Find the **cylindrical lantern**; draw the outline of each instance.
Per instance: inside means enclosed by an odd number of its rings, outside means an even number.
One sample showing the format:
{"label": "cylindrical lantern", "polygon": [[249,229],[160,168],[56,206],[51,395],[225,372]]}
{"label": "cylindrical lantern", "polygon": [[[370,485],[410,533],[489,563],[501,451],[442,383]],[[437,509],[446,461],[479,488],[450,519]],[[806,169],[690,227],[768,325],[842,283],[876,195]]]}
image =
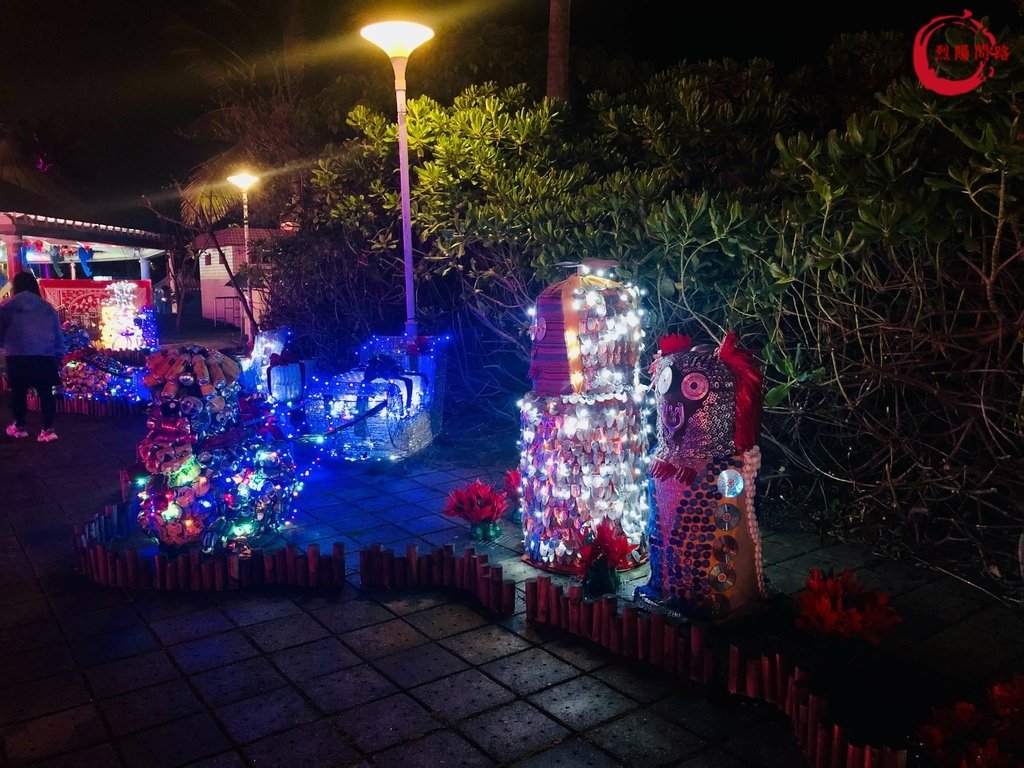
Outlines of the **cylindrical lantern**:
{"label": "cylindrical lantern", "polygon": [[521,455],[524,560],[547,570],[576,573],[580,567],[581,549],[597,523],[606,518],[637,547],[632,560],[637,565],[646,559],[645,525],[647,510],[643,463],[646,450],[637,372],[641,335],[636,290],[609,279],[582,272],[548,288],[539,296],[535,310],[530,375],[535,387],[521,403],[522,434]]}
{"label": "cylindrical lantern", "polygon": [[653,385],[657,406],[658,440],[651,467],[655,499],[649,524],[651,575],[649,584],[636,590],[636,600],[693,618],[723,618],[765,595],[760,536],[754,509],[755,484],[761,456],[756,444],[762,407],[761,374],[748,352],[737,349],[735,334],[729,333],[720,348],[692,346],[687,336],[663,337],[654,369]]}

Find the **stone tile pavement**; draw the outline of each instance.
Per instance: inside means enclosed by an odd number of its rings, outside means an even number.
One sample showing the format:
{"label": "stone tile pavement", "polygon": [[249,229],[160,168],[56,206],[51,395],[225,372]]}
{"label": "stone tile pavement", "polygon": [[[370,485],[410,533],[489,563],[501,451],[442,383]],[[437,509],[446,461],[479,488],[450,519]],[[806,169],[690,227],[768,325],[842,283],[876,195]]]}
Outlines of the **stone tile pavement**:
{"label": "stone tile pavement", "polygon": [[[495,622],[458,597],[440,592],[365,592],[358,589],[357,549],[376,542],[395,547],[466,543],[466,528],[440,514],[446,492],[475,476],[499,479],[503,466],[451,465],[453,441],[448,437],[415,459],[398,465],[322,464],[313,471],[286,537],[297,542],[345,540],[351,585],[318,593],[278,591],[183,595],[100,588],[73,574],[70,527],[96,511],[117,486],[117,469],[129,462],[143,427],[140,420],[60,416],[58,443],[0,440],[0,723],[1,765],[88,766],[391,765],[395,766],[488,765],[551,766],[664,765],[717,768],[804,765],[785,723],[773,710],[705,692],[612,657],[596,646],[531,627],[521,613]],[[909,568],[802,533],[767,532],[765,552],[774,588],[796,592],[810,566],[857,566],[862,581],[891,590],[906,619],[895,642],[942,673],[983,676],[1020,668],[1020,625],[1014,616],[980,594],[927,570]],[[501,540],[489,546],[491,562],[502,562],[505,574],[522,581],[535,573],[518,559],[516,532],[507,528]],[[645,576],[641,570],[622,586],[625,595]]]}

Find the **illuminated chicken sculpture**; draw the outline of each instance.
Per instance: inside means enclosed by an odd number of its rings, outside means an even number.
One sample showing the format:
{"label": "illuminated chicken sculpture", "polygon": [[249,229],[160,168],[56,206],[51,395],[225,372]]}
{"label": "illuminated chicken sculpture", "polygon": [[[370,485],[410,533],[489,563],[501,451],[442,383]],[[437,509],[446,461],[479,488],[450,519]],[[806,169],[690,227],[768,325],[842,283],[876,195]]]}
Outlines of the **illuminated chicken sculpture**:
{"label": "illuminated chicken sculpture", "polygon": [[636,599],[693,618],[723,618],[765,595],[760,536],[754,509],[755,483],[761,457],[757,444],[762,408],[762,376],[750,353],[736,347],[736,335],[730,331],[719,348],[692,345],[688,336],[675,335],[661,338],[651,378],[657,405],[657,443],[650,470],[653,481],[655,502],[648,527],[651,573],[649,584],[637,589]]}
{"label": "illuminated chicken sculpture", "polygon": [[638,546],[632,562],[635,566],[646,558],[645,524],[647,515],[642,466],[646,446],[638,383],[638,362],[641,336],[637,291],[594,272],[589,266],[581,266],[579,273],[544,290],[538,298],[532,327],[533,345],[530,371],[534,389],[521,401],[522,438],[521,443],[521,509],[523,517],[525,560],[548,570],[573,573],[580,568],[581,548],[602,518],[611,520],[617,532]]}

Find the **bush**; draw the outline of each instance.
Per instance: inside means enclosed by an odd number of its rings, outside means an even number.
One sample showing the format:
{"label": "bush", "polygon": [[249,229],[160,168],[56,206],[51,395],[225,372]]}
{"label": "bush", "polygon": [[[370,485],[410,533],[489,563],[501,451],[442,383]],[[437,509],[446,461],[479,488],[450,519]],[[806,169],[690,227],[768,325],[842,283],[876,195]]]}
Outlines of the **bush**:
{"label": "bush", "polygon": [[[1017,541],[1024,541],[1024,463],[1020,448],[1024,421],[1021,200],[1019,56],[1012,56],[981,89],[956,99],[931,97],[915,82],[894,82],[876,102],[854,87],[841,87],[820,114],[848,116],[831,130],[799,87],[804,73],[783,88],[765,62],[685,63],[653,77],[643,88],[620,96],[594,92],[586,109],[530,98],[527,87],[471,86],[446,107],[426,98],[409,101],[415,235],[419,238],[419,303],[428,325],[455,327],[463,345],[459,377],[480,400],[499,402],[500,409],[525,389],[526,310],[544,285],[567,274],[559,263],[594,256],[619,260],[619,274],[647,289],[649,341],[662,332],[683,329],[710,342],[735,327],[746,346],[761,350],[769,383],[765,439],[771,471],[822,491],[816,522],[835,530],[952,566],[973,578],[982,572],[1012,590],[1022,587]],[[274,310],[319,350],[359,337],[383,317],[383,304],[401,307],[396,267],[399,199],[394,178],[396,131],[391,121],[363,107],[348,116],[356,137],[325,155],[314,178],[323,195],[314,221],[339,228],[346,241],[281,254],[272,295]],[[832,74],[872,40],[854,37],[829,59]],[[871,75],[880,83],[894,67],[891,61]]]}

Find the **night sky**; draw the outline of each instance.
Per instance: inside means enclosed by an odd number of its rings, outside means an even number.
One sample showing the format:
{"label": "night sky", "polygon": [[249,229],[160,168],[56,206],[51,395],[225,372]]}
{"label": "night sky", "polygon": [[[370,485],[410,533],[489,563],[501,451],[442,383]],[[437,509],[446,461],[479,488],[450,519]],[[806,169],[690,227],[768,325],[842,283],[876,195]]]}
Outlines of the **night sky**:
{"label": "night sky", "polygon": [[[181,131],[213,105],[212,94],[203,79],[188,71],[172,21],[176,15],[219,37],[233,16],[218,0],[5,0],[0,5],[0,28],[5,32],[0,51],[0,125],[30,124],[52,148],[81,194],[93,200],[115,222],[145,194],[155,194],[217,147],[182,136]],[[916,30],[936,15],[962,13],[964,4],[898,3],[821,4],[820,15],[800,19],[775,4],[762,4],[758,10],[738,10],[723,2],[694,3],[665,0],[573,0],[572,44],[667,65],[684,58],[763,57],[776,61],[782,70],[816,61],[840,32],[895,30],[911,39]],[[329,44],[337,59],[320,63],[342,72],[349,57],[381,56],[357,37],[361,24],[400,12],[377,0],[305,0],[316,42]],[[499,20],[543,30],[547,22],[547,0],[475,0],[471,2],[406,3],[408,15],[437,27],[439,43],[446,20]],[[1021,24],[1018,4],[1004,0],[967,5],[976,17],[989,16],[993,31]],[[238,0],[243,10],[261,17],[272,3],[283,4],[284,0]],[[436,44],[433,56],[444,50]]]}

